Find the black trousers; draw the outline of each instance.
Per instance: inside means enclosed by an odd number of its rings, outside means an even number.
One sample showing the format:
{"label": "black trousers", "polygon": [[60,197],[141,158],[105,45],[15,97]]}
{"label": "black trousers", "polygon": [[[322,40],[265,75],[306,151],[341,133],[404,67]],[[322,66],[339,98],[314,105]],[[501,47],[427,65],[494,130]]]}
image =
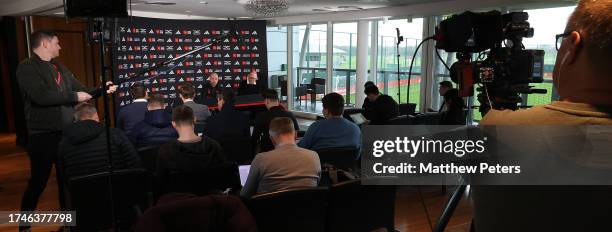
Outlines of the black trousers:
{"label": "black trousers", "polygon": [[[21,211],[35,211],[38,201],[46,186],[54,163],[56,164],[56,176],[59,194],[59,201],[61,210],[65,210],[63,184],[63,178],[60,170],[57,165],[58,155],[58,149],[59,143],[62,137],[62,133],[58,131],[59,132],[52,132],[29,135],[27,149],[30,160],[30,178],[21,202]],[[20,225],[20,228],[27,228],[27,225]]]}

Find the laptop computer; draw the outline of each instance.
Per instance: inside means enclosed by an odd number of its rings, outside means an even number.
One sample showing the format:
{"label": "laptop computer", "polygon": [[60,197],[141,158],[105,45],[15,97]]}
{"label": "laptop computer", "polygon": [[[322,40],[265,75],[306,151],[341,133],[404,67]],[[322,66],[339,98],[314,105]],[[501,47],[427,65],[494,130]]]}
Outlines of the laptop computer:
{"label": "laptop computer", "polygon": [[363,115],[364,114],[358,113],[354,113],[356,114],[351,114],[349,115],[354,123],[358,125],[360,125],[364,124],[367,120]]}

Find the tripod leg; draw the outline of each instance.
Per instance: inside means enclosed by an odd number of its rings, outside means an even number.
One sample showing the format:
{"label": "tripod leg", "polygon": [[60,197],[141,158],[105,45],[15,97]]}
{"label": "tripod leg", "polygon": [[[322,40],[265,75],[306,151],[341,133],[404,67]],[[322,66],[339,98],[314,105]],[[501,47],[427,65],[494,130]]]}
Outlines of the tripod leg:
{"label": "tripod leg", "polygon": [[442,213],[434,230],[434,232],[443,232],[451,218],[453,213],[461,198],[466,188],[466,185],[459,185],[455,191],[454,191],[446,205],[443,212]]}

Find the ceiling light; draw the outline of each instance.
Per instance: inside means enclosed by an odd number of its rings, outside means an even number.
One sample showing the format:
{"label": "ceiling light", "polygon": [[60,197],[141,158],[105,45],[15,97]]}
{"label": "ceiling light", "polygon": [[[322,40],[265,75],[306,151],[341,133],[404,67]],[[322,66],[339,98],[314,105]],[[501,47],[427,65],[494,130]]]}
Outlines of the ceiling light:
{"label": "ceiling light", "polygon": [[206,1],[201,1],[198,3],[206,5],[209,3]]}
{"label": "ceiling light", "polygon": [[281,15],[287,12],[288,8],[289,0],[248,0],[245,5],[245,9],[250,12],[257,16],[271,17]]}
{"label": "ceiling light", "polygon": [[157,1],[154,1],[150,2],[145,2],[145,4],[150,5],[161,5],[163,6],[176,5],[176,3],[171,2]]}

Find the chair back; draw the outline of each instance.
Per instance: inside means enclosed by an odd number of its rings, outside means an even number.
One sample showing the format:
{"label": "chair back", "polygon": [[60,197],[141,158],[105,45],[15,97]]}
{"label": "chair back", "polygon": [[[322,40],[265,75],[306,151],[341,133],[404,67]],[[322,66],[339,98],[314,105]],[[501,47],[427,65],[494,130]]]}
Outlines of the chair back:
{"label": "chair back", "polygon": [[192,194],[178,193],[171,193],[161,197],[155,207],[150,209],[141,217],[136,226],[135,232],[172,232],[176,231],[187,232],[214,232],[218,231],[231,232],[254,232],[258,230],[254,219],[247,209],[238,197],[229,195],[215,195],[215,194],[199,197]]}
{"label": "chair back", "polygon": [[327,188],[318,187],[316,188],[308,188],[292,190],[285,190],[257,195],[248,200],[247,204],[257,223],[259,231],[277,231],[308,232],[321,232],[325,231],[328,194]]}
{"label": "chair back", "polygon": [[337,168],[345,170],[356,170],[356,166],[359,161],[360,154],[359,153],[359,149],[351,147],[341,147],[337,148],[331,148],[319,149],[315,151],[319,156],[320,161],[322,165],[326,164],[330,164]]}
{"label": "chair back", "polygon": [[326,80],[323,78],[312,78],[310,84],[325,85]]}
{"label": "chair back", "polygon": [[361,185],[360,180],[356,179],[336,184],[330,187],[329,207],[327,225],[327,231],[354,231],[361,232],[372,231],[381,228],[385,228],[389,231],[394,231],[395,191],[395,186]]}
{"label": "chair back", "polygon": [[295,88],[295,95],[298,97],[302,96],[307,95],[307,86],[299,86]]}
{"label": "chair back", "polygon": [[327,81],[323,78],[312,78],[310,83],[310,87],[309,88],[316,94],[324,94],[325,92],[325,81]]}
{"label": "chair back", "polygon": [[[113,228],[113,226],[123,228],[130,228],[136,221],[143,211],[152,206],[151,176],[146,170],[140,169],[128,169],[126,170],[117,170],[112,173],[108,172],[102,172],[84,176],[74,177],[69,180],[68,187],[67,201],[70,209],[76,211],[76,217],[78,220],[76,231],[95,231]],[[111,196],[111,188],[108,184],[112,185],[112,199]],[[115,218],[110,218],[114,211]]]}
{"label": "chair back", "polygon": [[138,153],[141,161],[142,166],[148,171],[153,172],[151,173],[155,172],[157,164],[157,160],[159,153],[159,147],[160,146],[156,145],[155,146],[151,146],[143,147],[138,149]]}

